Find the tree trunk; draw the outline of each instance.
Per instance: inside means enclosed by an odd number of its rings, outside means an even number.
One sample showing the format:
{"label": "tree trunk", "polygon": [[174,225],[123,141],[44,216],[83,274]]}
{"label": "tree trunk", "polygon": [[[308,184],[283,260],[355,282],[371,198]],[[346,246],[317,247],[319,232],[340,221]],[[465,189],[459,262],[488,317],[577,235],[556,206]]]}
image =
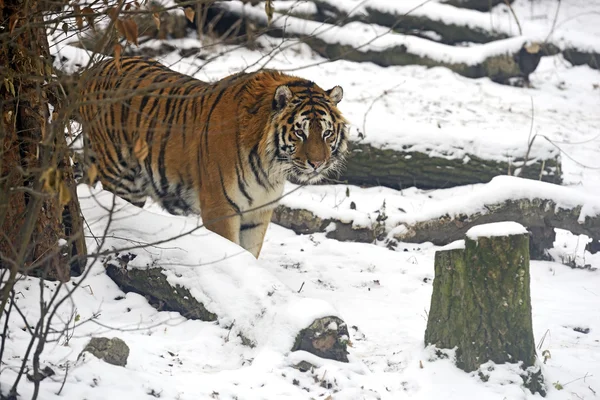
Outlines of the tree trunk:
{"label": "tree trunk", "polygon": [[51,61],[42,12],[41,2],[34,0],[27,2],[27,13],[23,13],[23,3],[17,0],[6,0],[0,3],[0,16],[2,36],[0,40],[0,108],[2,114],[0,124],[0,141],[3,147],[0,153],[0,239],[0,266],[10,270],[10,275],[2,290],[3,304],[17,274],[35,272],[44,278],[66,280],[70,278],[69,260],[73,262],[75,270],[84,268],[85,259],[81,258],[86,252],[81,219],[72,172],[68,158],[64,130],[58,123],[49,122],[48,92],[42,83],[52,81]]}
{"label": "tree trunk", "polygon": [[[425,344],[434,344],[439,348],[456,348],[456,365],[467,372],[476,370],[483,364],[489,361],[499,364],[521,362],[524,370],[535,365],[535,346],[532,327],[529,264],[529,238],[527,233],[514,233],[506,236],[476,237],[470,238],[467,233],[464,249],[455,249],[437,252],[435,259],[435,274],[431,304],[425,336]],[[530,380],[528,387],[534,392],[544,393],[539,376],[531,380],[531,369],[528,375],[524,373],[524,380]]]}

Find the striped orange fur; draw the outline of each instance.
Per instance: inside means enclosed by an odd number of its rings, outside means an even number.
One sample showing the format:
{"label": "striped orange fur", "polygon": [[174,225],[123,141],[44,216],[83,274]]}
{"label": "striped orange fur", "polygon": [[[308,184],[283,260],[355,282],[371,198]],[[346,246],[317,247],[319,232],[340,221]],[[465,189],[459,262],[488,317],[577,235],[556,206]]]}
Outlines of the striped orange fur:
{"label": "striped orange fur", "polygon": [[123,57],[118,66],[114,60],[103,61],[87,71],[81,78],[79,116],[86,139],[91,146],[89,161],[95,165],[104,187],[136,205],[142,205],[148,195],[173,214],[199,213],[209,229],[240,245],[258,257],[275,203],[282,194],[285,180],[289,178],[305,183],[317,182],[329,173],[340,169],[347,149],[347,123],[336,106],[343,96],[339,85],[325,91],[311,81],[270,70],[232,75],[210,84],[173,71],[157,62],[137,57]]}

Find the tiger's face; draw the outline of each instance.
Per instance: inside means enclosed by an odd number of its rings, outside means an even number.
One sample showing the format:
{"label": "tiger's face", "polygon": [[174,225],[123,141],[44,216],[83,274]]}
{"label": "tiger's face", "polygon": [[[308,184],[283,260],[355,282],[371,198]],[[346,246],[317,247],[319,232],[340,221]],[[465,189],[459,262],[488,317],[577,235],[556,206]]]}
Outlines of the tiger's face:
{"label": "tiger's face", "polygon": [[342,167],[347,148],[347,122],[336,107],[343,97],[343,91],[340,86],[336,86],[326,92],[311,82],[302,80],[279,86],[276,90],[273,102],[273,107],[275,114],[275,122],[274,143],[276,159],[287,174],[287,177],[302,183],[317,183],[333,172],[337,172]]}

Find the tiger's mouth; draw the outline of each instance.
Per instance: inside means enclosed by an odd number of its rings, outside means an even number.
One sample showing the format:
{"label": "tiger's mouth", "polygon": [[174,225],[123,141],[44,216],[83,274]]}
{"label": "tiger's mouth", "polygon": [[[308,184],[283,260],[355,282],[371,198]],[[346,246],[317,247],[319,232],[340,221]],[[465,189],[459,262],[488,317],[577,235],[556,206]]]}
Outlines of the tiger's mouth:
{"label": "tiger's mouth", "polygon": [[313,184],[318,183],[322,181],[327,178],[329,173],[334,170],[333,166],[337,163],[333,160],[329,160],[320,167],[316,169],[300,166],[294,163],[289,175],[294,179],[301,183],[308,184]]}

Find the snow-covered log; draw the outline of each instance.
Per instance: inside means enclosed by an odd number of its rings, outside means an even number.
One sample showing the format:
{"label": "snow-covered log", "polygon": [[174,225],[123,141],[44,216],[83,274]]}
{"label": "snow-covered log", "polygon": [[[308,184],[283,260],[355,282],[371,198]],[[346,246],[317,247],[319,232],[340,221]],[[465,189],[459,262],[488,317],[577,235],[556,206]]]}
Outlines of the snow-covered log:
{"label": "snow-covered log", "polygon": [[528,241],[530,236],[523,226],[514,222],[500,222],[493,224],[486,224],[473,227],[467,232],[463,245],[447,250],[437,251],[435,257],[435,274],[433,290],[425,335],[425,345],[434,344],[437,348],[456,349],[456,366],[468,372],[475,371],[489,361],[497,364],[512,363],[521,363],[525,384],[533,393],[538,392],[545,396],[545,390],[539,366],[535,363],[536,355],[532,324]]}
{"label": "snow-covered log", "polygon": [[339,180],[355,185],[364,186],[385,186],[396,189],[400,189],[412,186],[423,188],[445,188],[469,184],[489,182],[495,176],[518,173],[522,177],[556,183],[561,183],[560,162],[558,156],[547,159],[528,159],[526,164],[521,158],[508,162],[483,159],[475,155],[468,154],[460,158],[445,157],[443,154],[435,155],[414,151],[399,151],[392,149],[386,149],[363,143],[351,142],[349,147],[350,151],[346,167]]}
{"label": "snow-covered log", "polygon": [[596,215],[582,217],[586,211],[582,204],[570,208],[561,206],[556,200],[537,197],[531,198],[516,198],[495,203],[483,204],[484,210],[471,213],[445,214],[434,217],[430,219],[409,224],[394,233],[394,238],[402,242],[419,243],[428,241],[438,245],[445,245],[461,238],[471,227],[481,224],[509,220],[518,221],[532,231],[531,256],[535,259],[545,258],[544,250],[550,248],[554,240],[554,228],[565,229],[574,234],[584,234],[592,238],[600,238],[600,218]]}
{"label": "snow-covered log", "polygon": [[[479,12],[460,9],[449,5],[433,2],[417,7],[412,2],[391,2],[373,1],[358,5],[331,0],[314,0],[315,8],[314,13],[308,14],[304,9],[302,15],[319,21],[344,25],[349,22],[356,21],[361,21],[391,28],[396,32],[422,37],[450,45],[464,42],[479,43],[486,43],[496,40],[504,39],[510,37],[507,33],[492,29],[489,25],[489,17]],[[292,8],[281,12],[299,16]],[[275,4],[277,11],[279,5]]]}
{"label": "snow-covered log", "polygon": [[333,60],[343,59],[358,62],[371,62],[382,66],[405,65],[423,65],[429,67],[441,66],[446,67],[461,75],[472,78],[488,77],[496,82],[505,82],[511,78],[521,77],[526,79],[537,67],[542,56],[541,46],[530,42],[526,37],[516,37],[464,48],[450,46],[413,36],[396,33],[390,28],[356,21],[343,26],[308,20],[276,13],[270,25],[263,10],[236,2],[224,2],[219,5],[230,14],[246,19],[260,27],[267,29],[271,35],[296,38],[306,43],[315,51],[324,57]]}
{"label": "snow-covered log", "polygon": [[271,221],[279,225],[292,230],[299,234],[310,234],[320,232],[325,232],[328,238],[344,241],[348,241],[368,243],[372,243],[376,237],[375,231],[370,226],[358,227],[354,227],[351,221],[349,222],[334,218],[322,218],[309,210],[303,209],[292,208],[285,205],[279,205],[274,211]]}
{"label": "snow-covered log", "polygon": [[348,328],[334,307],[322,300],[307,298],[286,286],[258,263],[250,253],[200,226],[196,218],[176,217],[142,210],[107,192],[80,185],[79,197],[93,197],[98,206],[82,210],[93,236],[97,238],[104,238],[102,250],[106,252],[104,263],[106,272],[123,291],[142,294],[161,311],[178,311],[183,317],[215,322],[230,330],[232,337],[239,336],[244,344],[282,354],[298,350],[308,351],[320,357],[347,362]]}
{"label": "snow-covered log", "polygon": [[420,243],[429,242],[442,246],[462,238],[471,227],[482,224],[510,220],[519,222],[527,228],[531,235],[530,250],[532,259],[547,259],[546,249],[552,248],[555,236],[554,228],[563,229],[576,234],[584,234],[595,240],[600,239],[600,198],[581,195],[577,190],[543,182],[507,176],[497,176],[488,184],[474,187],[467,196],[445,200],[436,207],[414,213],[387,211],[386,220],[379,224],[375,217],[366,220],[361,219],[361,213],[348,210],[329,213],[326,218],[307,208],[314,206],[305,203],[306,207],[298,207],[292,199],[284,199],[274,214],[272,221],[296,232],[306,234],[325,231],[327,237],[346,241],[369,242],[379,238],[409,243]]}

